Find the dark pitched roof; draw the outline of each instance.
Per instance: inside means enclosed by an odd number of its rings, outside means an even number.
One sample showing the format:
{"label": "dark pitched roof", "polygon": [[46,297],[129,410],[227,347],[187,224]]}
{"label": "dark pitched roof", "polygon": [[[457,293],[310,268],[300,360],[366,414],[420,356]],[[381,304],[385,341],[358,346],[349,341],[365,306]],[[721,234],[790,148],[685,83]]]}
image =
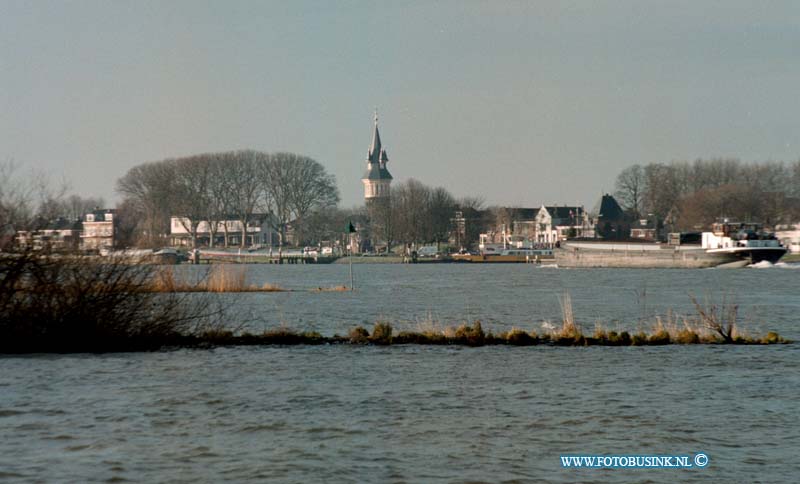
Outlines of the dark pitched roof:
{"label": "dark pitched roof", "polygon": [[583,208],[578,206],[544,206],[545,209],[550,215],[553,219],[567,219],[580,216],[583,212]]}
{"label": "dark pitched roof", "polygon": [[626,218],[623,210],[613,196],[606,194],[601,199],[598,216],[600,220],[622,220]]}
{"label": "dark pitched roof", "polygon": [[511,208],[509,209],[512,219],[517,221],[528,220],[534,220],[539,211],[539,208]]}

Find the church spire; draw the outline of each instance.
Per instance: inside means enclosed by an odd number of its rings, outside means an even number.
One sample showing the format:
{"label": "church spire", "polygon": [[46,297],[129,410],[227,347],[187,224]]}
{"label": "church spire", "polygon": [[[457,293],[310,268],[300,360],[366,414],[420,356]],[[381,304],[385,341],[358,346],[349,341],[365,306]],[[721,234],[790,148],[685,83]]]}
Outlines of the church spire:
{"label": "church spire", "polygon": [[378,126],[378,114],[376,108],[374,118],[374,128],[372,142],[368,152],[367,161],[367,169],[362,179],[365,189],[365,198],[369,200],[379,198],[384,199],[388,197],[392,177],[387,168],[387,163],[389,160],[386,150],[382,146]]}
{"label": "church spire", "polygon": [[368,163],[380,163],[381,142],[378,127],[378,113],[376,107],[374,118],[374,129],[372,143],[368,153]]}

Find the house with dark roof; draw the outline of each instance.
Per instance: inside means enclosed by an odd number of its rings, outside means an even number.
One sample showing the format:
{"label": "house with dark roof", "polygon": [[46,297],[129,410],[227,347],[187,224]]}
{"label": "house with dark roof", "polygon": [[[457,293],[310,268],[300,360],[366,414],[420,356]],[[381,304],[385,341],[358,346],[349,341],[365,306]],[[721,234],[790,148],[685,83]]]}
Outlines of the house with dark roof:
{"label": "house with dark roof", "polygon": [[657,241],[657,225],[655,219],[639,219],[632,222],[630,228],[630,236],[632,239],[636,239],[648,241]]}
{"label": "house with dark roof", "polygon": [[532,211],[527,219],[515,220],[513,226],[514,237],[521,237],[531,242],[536,246],[552,246],[561,241],[574,237],[592,237],[594,233],[594,228],[584,206],[550,206],[542,205],[541,207]]}
{"label": "house with dark roof", "polygon": [[624,240],[630,238],[631,232],[631,222],[629,218],[613,196],[609,194],[604,194],[600,202],[596,220],[597,235],[602,238],[608,240]]}
{"label": "house with dark roof", "polygon": [[551,247],[559,242],[572,237],[594,237],[594,225],[583,206],[549,206],[543,205],[538,208],[501,208],[498,223],[488,231],[480,236],[482,246],[501,243],[505,245],[519,248],[524,247]]}

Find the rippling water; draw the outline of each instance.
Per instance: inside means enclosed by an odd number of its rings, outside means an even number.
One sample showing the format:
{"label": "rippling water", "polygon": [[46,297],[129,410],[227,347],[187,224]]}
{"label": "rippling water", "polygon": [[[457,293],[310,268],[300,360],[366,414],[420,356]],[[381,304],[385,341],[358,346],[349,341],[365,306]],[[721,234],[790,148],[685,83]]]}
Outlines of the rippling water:
{"label": "rippling water", "polygon": [[[279,347],[190,350],[137,354],[0,357],[0,480],[14,482],[212,482],[221,481],[336,482],[796,482],[800,468],[796,454],[800,444],[800,344],[763,347],[696,346],[608,348],[495,347],[479,348],[419,347]],[[597,319],[626,325],[667,309],[691,311],[687,292],[720,300],[726,294],[740,303],[742,313],[760,321],[760,327],[800,340],[800,271],[788,269],[667,271],[542,269],[529,266],[358,266],[356,293],[312,293],[307,291],[248,295],[235,306],[252,317],[255,325],[288,324],[332,334],[358,322],[383,318],[413,326],[430,314],[444,322],[477,317],[495,326],[535,326],[560,315],[558,295],[570,292],[578,318],[590,325]],[[705,451],[712,459],[707,469],[562,470],[559,454],[683,454]],[[346,283],[347,266],[252,266],[248,276],[255,282],[272,282],[295,290]]]}
{"label": "rippling water", "polygon": [[[612,328],[639,329],[641,321],[652,321],[655,315],[664,315],[671,311],[680,314],[696,314],[690,295],[703,303],[707,300],[720,304],[726,301],[738,304],[745,328],[758,333],[774,330],[800,340],[800,263],[765,269],[648,270],[618,269],[568,270],[521,264],[435,264],[354,266],[357,290],[353,292],[310,292],[315,288],[328,288],[349,283],[347,265],[254,265],[248,267],[248,280],[254,284],[272,283],[296,291],[281,293],[249,293],[236,297],[231,309],[242,315],[234,321],[249,321],[249,329],[257,331],[283,324],[302,330],[315,330],[325,334],[344,333],[356,323],[371,327],[376,320],[388,320],[398,329],[414,329],[432,322],[447,325],[479,319],[490,329],[507,330],[514,326],[541,331],[542,321],[561,321],[560,296],[570,294],[577,320],[590,332],[598,320]],[[187,276],[195,277],[206,267],[180,266]]]}

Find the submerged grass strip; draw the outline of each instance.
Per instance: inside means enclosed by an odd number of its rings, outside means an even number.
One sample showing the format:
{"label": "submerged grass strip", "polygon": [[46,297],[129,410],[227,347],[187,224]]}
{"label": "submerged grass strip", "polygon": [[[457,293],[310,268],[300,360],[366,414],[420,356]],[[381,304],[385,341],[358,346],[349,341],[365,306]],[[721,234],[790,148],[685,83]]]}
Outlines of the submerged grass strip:
{"label": "submerged grass strip", "polygon": [[674,333],[662,328],[652,332],[631,333],[599,330],[588,336],[575,327],[560,328],[551,332],[540,334],[517,329],[495,334],[484,332],[480,322],[470,323],[441,330],[429,330],[418,332],[404,331],[394,335],[392,326],[385,322],[376,322],[371,333],[362,326],[353,327],[348,335],[327,337],[317,332],[300,332],[283,327],[266,331],[260,334],[245,333],[237,335],[230,331],[216,331],[203,333],[187,338],[185,343],[191,345],[309,345],[332,344],[383,345],[406,345],[410,344],[427,345],[499,346],[522,346],[549,345],[556,346],[653,346],[673,344],[725,344],[748,345],[785,344],[792,342],[771,331],[762,337],[739,336],[731,340],[686,328]]}

